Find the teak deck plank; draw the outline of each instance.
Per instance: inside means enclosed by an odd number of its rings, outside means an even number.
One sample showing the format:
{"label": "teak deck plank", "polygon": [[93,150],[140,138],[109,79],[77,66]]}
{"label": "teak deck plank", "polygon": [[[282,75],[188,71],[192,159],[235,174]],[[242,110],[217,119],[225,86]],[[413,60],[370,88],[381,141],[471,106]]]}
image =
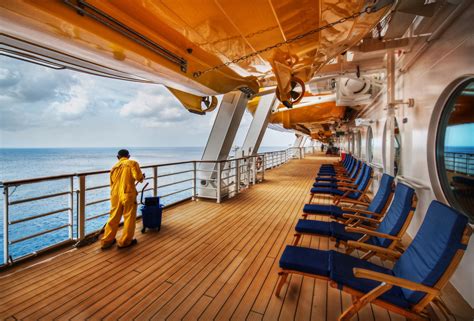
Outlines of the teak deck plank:
{"label": "teak deck plank", "polygon": [[[342,310],[351,304],[351,297],[329,286],[327,281],[292,274],[282,290],[280,299],[274,295],[276,284],[279,258],[286,245],[292,243],[295,225],[308,198],[308,192],[320,163],[335,161],[332,158],[310,156],[302,160],[295,160],[265,173],[265,181],[220,204],[203,200],[187,202],[166,210],[163,220],[163,229],[158,233],[139,234],[139,226],[136,234],[139,244],[131,249],[101,251],[98,243],[79,249],[56,252],[0,273],[0,319],[12,319],[130,320],[300,320],[337,320]],[[405,318],[372,305],[363,308],[353,320],[400,320]],[[302,245],[318,249],[336,249],[333,241],[322,237],[303,236]],[[328,203],[331,199],[322,197],[314,201]]]}

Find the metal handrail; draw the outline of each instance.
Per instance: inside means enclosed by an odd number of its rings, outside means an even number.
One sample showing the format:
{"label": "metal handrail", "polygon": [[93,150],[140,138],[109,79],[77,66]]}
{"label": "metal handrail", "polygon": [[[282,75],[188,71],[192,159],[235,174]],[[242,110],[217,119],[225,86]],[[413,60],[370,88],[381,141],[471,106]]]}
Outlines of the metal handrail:
{"label": "metal handrail", "polygon": [[[3,264],[11,263],[9,245],[25,241],[69,227],[69,234],[68,239],[32,252],[16,259],[22,259],[63,244],[79,240],[85,237],[86,223],[108,215],[109,211],[103,212],[87,217],[88,207],[109,201],[110,197],[100,197],[104,192],[99,190],[108,188],[110,184],[100,184],[93,186],[87,186],[86,181],[91,177],[110,173],[110,170],[98,170],[25,179],[11,180],[2,182],[4,195],[4,253]],[[265,171],[288,162],[295,153],[300,157],[305,153],[301,148],[290,148],[285,150],[259,153],[255,155],[216,161],[206,160],[195,160],[156,164],[141,166],[142,170],[152,170],[152,176],[147,175],[146,180],[151,182],[151,187],[144,190],[153,192],[153,196],[158,196],[158,189],[170,188],[179,184],[190,183],[191,186],[183,189],[172,190],[159,196],[165,198],[181,193],[189,192],[176,200],[172,198],[167,207],[183,201],[199,197],[216,199],[219,203],[223,197],[232,197],[259,181],[263,181]],[[21,237],[14,240],[9,239],[9,228],[17,224],[57,214],[68,211],[69,222],[43,231]],[[70,206],[55,210],[16,219],[10,221],[10,207],[20,204],[59,197],[67,197]],[[69,179],[69,189],[63,191],[21,199],[10,200],[9,188],[17,188],[18,186]],[[174,168],[171,172],[159,173],[160,169],[180,165],[191,165],[193,169],[184,169]],[[86,201],[86,195],[92,191],[98,191],[99,199]],[[260,168],[257,168],[256,161],[260,157],[262,161]],[[184,179],[181,175],[192,173],[192,177]],[[201,180],[212,184],[206,186],[200,185]],[[200,164],[212,164],[204,168],[200,168]],[[172,177],[177,177],[177,181],[166,181]],[[160,185],[159,180],[164,180]]]}

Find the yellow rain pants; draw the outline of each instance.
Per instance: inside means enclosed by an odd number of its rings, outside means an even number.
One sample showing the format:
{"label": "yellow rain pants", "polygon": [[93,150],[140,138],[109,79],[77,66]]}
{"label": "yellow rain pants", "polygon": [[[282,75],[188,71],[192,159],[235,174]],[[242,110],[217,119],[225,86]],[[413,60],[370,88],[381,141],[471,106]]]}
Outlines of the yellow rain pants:
{"label": "yellow rain pants", "polygon": [[123,156],[113,167],[110,174],[111,196],[111,207],[110,216],[106,225],[104,235],[101,241],[102,246],[110,245],[114,241],[122,215],[124,218],[124,224],[121,238],[117,242],[120,247],[129,245],[133,239],[136,222],[137,200],[136,202],[137,192],[135,186],[136,181],[143,182],[143,176],[138,163]]}

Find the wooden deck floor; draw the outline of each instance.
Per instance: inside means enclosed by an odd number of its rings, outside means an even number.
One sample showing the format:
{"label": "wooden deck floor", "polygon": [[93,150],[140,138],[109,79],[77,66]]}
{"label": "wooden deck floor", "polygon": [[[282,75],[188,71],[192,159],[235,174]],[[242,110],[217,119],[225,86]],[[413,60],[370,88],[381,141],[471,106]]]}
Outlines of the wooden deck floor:
{"label": "wooden deck floor", "polygon": [[[23,265],[0,274],[0,319],[22,319],[39,320],[62,319],[147,320],[152,319],[183,320],[336,320],[342,310],[352,302],[350,296],[328,286],[327,282],[299,276],[292,276],[280,299],[273,295],[277,279],[278,259],[284,247],[292,241],[294,226],[308,197],[308,190],[312,183],[314,174],[323,158],[309,157],[303,160],[296,160],[266,173],[266,181],[221,204],[208,201],[189,202],[166,211],[161,232],[142,235],[137,228],[138,246],[129,249],[100,251],[98,243],[81,249],[62,252],[33,266]],[[375,306],[368,306],[358,314],[358,320],[401,320],[401,317]],[[334,244],[325,238],[305,237],[302,245],[325,249],[333,248]]]}

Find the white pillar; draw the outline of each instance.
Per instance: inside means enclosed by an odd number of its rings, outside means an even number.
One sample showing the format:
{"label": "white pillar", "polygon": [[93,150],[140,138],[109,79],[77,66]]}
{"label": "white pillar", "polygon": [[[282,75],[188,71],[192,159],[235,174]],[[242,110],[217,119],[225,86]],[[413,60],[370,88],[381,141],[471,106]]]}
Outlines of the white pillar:
{"label": "white pillar", "polygon": [[294,142],[293,147],[300,147],[303,139],[305,137],[302,135],[296,135],[295,141]]}
{"label": "white pillar", "polygon": [[264,135],[268,125],[270,115],[272,108],[275,104],[276,100],[275,94],[273,93],[266,95],[262,96],[255,111],[252,121],[242,146],[243,155],[248,156],[257,154],[259,148]]}
{"label": "white pillar", "polygon": [[[205,148],[203,153],[202,160],[210,161],[227,160],[248,101],[247,95],[239,91],[235,91],[225,94],[217,112],[217,114]],[[217,172],[218,166],[214,163],[200,163],[198,173],[198,186],[203,187],[199,189],[198,196],[203,197],[216,197],[217,191],[212,189],[217,188],[218,183],[214,181],[220,176]],[[221,170],[225,170],[225,166],[221,165]]]}

